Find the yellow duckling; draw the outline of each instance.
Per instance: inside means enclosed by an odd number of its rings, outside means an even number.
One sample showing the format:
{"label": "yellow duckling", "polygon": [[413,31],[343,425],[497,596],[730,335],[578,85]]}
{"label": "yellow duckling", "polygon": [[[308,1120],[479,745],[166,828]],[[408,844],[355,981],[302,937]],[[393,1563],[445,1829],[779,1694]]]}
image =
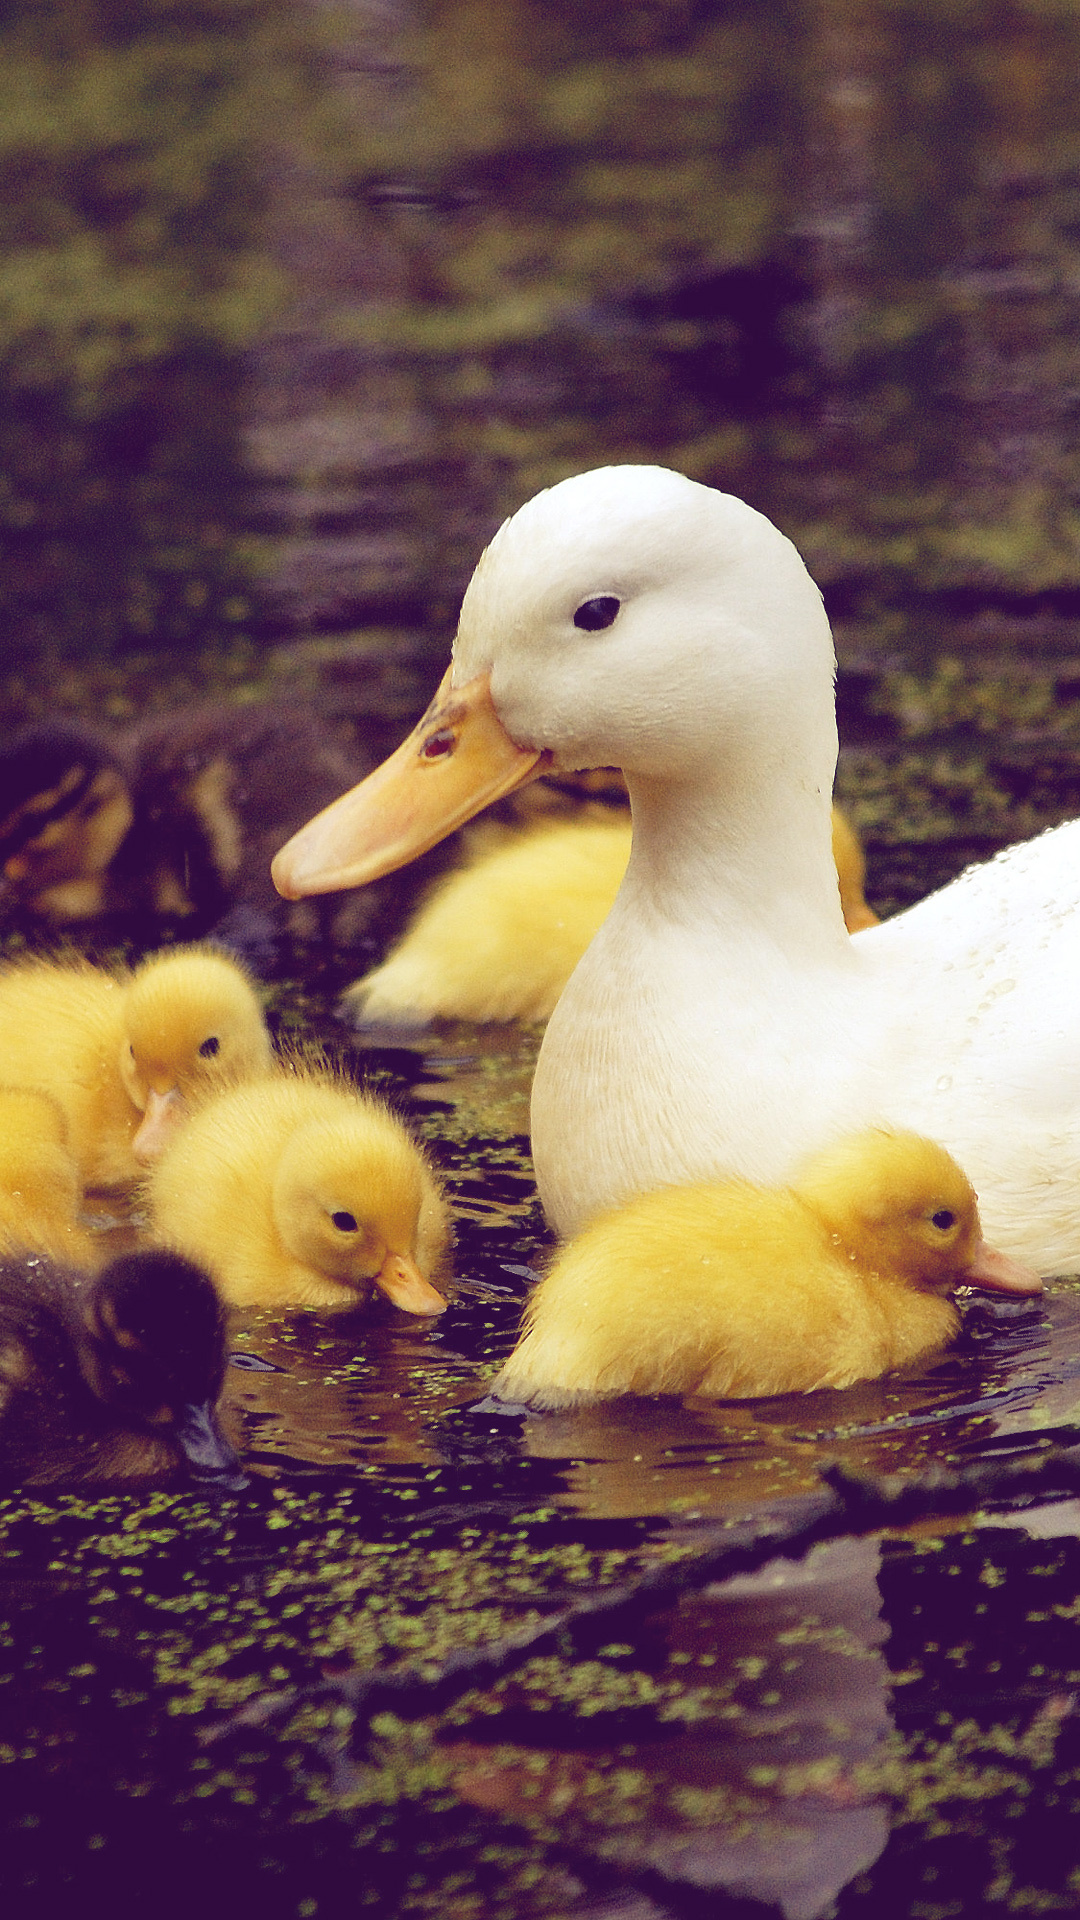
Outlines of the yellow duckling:
{"label": "yellow duckling", "polygon": [[851,1137],[812,1158],[789,1189],[763,1189],[740,1181],[659,1189],[593,1221],[561,1252],[527,1307],[523,1337],[493,1385],[498,1396],[542,1408],[564,1407],[622,1394],[685,1394],[743,1398],[845,1386],[916,1362],[948,1345],[961,1323],[950,1293],[962,1284],[1027,1295],[1041,1290],[1035,1273],[989,1248],[982,1239],[975,1194],[968,1180],[945,1149],[913,1133],[875,1129]]}
{"label": "yellow duckling", "polygon": [[[611,908],[631,854],[630,817],[621,812],[608,820],[559,820],[485,846],[462,868],[451,872],[436,887],[386,961],[345,992],[343,1009],[356,1020],[419,1021],[440,1017],[485,1021],[548,1020],[571,974]],[[865,870],[861,846],[845,815],[833,807],[833,852],[848,931],[877,923],[863,893]]]}
{"label": "yellow duckling", "polygon": [[62,1266],[86,1269],[98,1265],[99,1252],[93,1235],[80,1223],[81,1185],[76,1164],[67,1144],[67,1128],[61,1107],[48,1095],[31,1089],[0,1086],[0,1254],[25,1253],[40,1255]]}
{"label": "yellow duckling", "polygon": [[149,958],[133,971],[107,972],[79,959],[24,961],[0,971],[0,1069],[8,1080],[50,1094],[65,1115],[70,1149],[86,1189],[130,1186],[161,1149],[189,1097],[267,1068],[272,1054],[259,1000],[246,972],[226,954],[196,947],[167,950]]}
{"label": "yellow duckling", "polygon": [[265,1076],[219,1094],[192,1116],[149,1177],[146,1190],[155,1236],[208,1267],[230,1304],[342,1311],[361,1306],[376,1288],[407,1313],[441,1314],[447,1302],[430,1282],[449,1241],[447,1209],[433,1171],[402,1123],[385,1106],[331,1075],[299,1070]]}

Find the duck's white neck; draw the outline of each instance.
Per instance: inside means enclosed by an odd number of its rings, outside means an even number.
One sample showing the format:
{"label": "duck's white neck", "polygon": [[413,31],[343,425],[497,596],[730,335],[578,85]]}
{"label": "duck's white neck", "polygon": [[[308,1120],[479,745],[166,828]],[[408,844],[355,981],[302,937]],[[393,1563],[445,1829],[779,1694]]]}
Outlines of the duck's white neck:
{"label": "duck's white neck", "polygon": [[533,1088],[531,1136],[538,1183],[547,1215],[560,1233],[574,1232],[598,1212],[650,1187],[721,1176],[779,1182],[823,1133],[843,1130],[849,1119],[846,1087],[835,1085],[836,1035],[862,1031],[857,956],[844,926],[833,859],[829,794],[777,783],[777,768],[743,769],[734,784],[730,759],[720,782],[636,775],[630,781],[635,830],[631,860],[614,906],[556,1006],[541,1049]]}
{"label": "duck's white neck", "polygon": [[819,779],[777,766],[774,756],[765,752],[735,769],[728,758],[720,780],[628,777],[634,821],[633,848],[626,884],[639,914],[644,902],[674,924],[714,929],[724,948],[752,936],[799,955],[803,965],[818,954],[831,956],[847,945],[832,847],[830,789]]}

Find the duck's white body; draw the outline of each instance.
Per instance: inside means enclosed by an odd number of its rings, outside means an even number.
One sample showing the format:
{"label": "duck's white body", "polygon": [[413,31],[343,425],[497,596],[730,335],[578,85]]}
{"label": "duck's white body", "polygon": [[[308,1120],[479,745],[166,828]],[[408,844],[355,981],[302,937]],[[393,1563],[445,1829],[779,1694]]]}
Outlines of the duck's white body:
{"label": "duck's white body", "polygon": [[[1003,854],[886,925],[847,935],[830,850],[830,804],[836,755],[832,642],[820,595],[792,544],[748,505],[660,468],[623,467],[582,474],[534,498],[503,526],[482,558],[465,597],[452,665],[418,751],[434,760],[478,688],[525,766],[623,767],[635,819],[632,858],[613,910],[572,977],[546,1031],[533,1090],[533,1154],[545,1210],[564,1235],[631,1194],[667,1183],[733,1175],[784,1183],[807,1154],[845,1133],[884,1122],[941,1140],[975,1182],[988,1238],[1047,1273],[1080,1266],[1080,822]],[[295,889],[344,883],[326,857],[332,811],[278,857]],[[349,802],[347,825],[356,834],[360,788]]]}
{"label": "duck's white body", "polygon": [[[456,684],[489,668],[494,708],[514,741],[551,749],[556,768],[618,763],[628,777],[635,825],[632,858],[615,906],[566,988],[545,1034],[533,1090],[533,1153],[545,1212],[563,1234],[637,1190],[716,1175],[784,1182],[805,1154],[841,1134],[882,1120],[940,1138],[973,1178],[989,1238],[1051,1272],[1080,1265],[1080,822],[1009,851],[892,921],[849,937],[843,924],[830,848],[830,805],[836,758],[832,642],[820,595],[791,543],[747,505],[659,469],[611,469],[577,477],[530,502],[494,539],[466,596],[453,666]],[[600,594],[618,597],[621,609],[609,629],[585,633],[572,626],[574,608]]]}
{"label": "duck's white body", "polygon": [[[650,877],[631,868],[615,908],[571,979],[545,1035],[532,1092],[533,1154],[545,1210],[564,1234],[622,1198],[658,1185],[736,1174],[768,1183],[785,1181],[804,1154],[843,1132],[883,1120],[938,1138],[966,1168],[979,1192],[988,1234],[996,1243],[1052,1273],[1080,1265],[1080,1038],[1068,1016],[1067,987],[1080,965],[1080,896],[1069,925],[1064,880],[1070,867],[1080,874],[1080,822],[969,872],[951,887],[889,923],[838,941],[834,954],[782,943],[771,929],[742,918],[720,883],[714,895],[672,903],[661,866]],[[721,944],[710,921],[722,902],[729,937]],[[636,831],[648,846],[648,812]]]}

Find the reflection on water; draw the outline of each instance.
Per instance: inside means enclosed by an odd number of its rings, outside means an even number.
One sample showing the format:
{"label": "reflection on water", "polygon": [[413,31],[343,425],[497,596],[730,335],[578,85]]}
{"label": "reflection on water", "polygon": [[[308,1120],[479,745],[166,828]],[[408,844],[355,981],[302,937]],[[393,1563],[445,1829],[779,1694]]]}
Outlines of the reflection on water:
{"label": "reflection on water", "polygon": [[759,1573],[712,1585],[654,1624],[655,1675],[681,1675],[689,1684],[708,1671],[713,1723],[703,1727],[673,1712],[635,1746],[629,1769],[625,1742],[600,1713],[582,1744],[582,1729],[506,1702],[494,1726],[497,1746],[482,1744],[482,1726],[450,1741],[456,1788],[469,1802],[528,1821],[559,1821],[569,1834],[597,1829],[595,1778],[602,1772],[609,1803],[619,1771],[637,1774],[622,1787],[635,1804],[634,1822],[616,1821],[597,1844],[604,1857],[654,1870],[672,1882],[775,1902],[788,1920],[811,1920],[830,1911],[840,1889],[877,1859],[888,1840],[889,1822],[883,1795],[860,1784],[858,1769],[875,1755],[891,1729],[888,1670],[879,1648],[886,1635],[877,1580],[880,1552],[875,1541],[844,1541],[815,1549],[804,1562],[771,1560]]}
{"label": "reflection on water", "polygon": [[213,1914],[256,1892],[264,1915],[586,1916],[777,1912],[792,1920],[830,1914],[981,1914],[990,1895],[1053,1911],[1080,1865],[1080,1842],[1035,1849],[1029,1813],[1047,1794],[1071,1805],[1080,1764],[1073,1713],[1080,1658],[1076,1508],[1069,1502],[834,1541],[622,1619],[612,1644],[517,1658],[504,1678],[353,1731],[337,1679],[419,1660],[434,1675],[463,1646],[497,1644],[669,1559],[686,1559],[709,1528],[802,1508],[825,1461],[901,1476],[1072,1443],[1080,1407],[1080,1281],[1060,1280],[1036,1303],[970,1299],[958,1347],[920,1370],[852,1389],[756,1402],[632,1401],[545,1416],[504,1410],[487,1397],[549,1243],[533,1189],[524,1127],[536,1035],[452,1030],[381,1049],[341,1035],[329,1018],[330,997],[294,1018],[412,1114],[444,1170],[457,1213],[454,1301],[439,1321],[415,1321],[382,1304],[352,1317],[235,1315],[227,1396],[241,1423],[250,1482],[243,1494],[9,1498],[0,1505],[0,1573],[8,1670],[0,1692],[0,1882],[9,1912],[38,1912],[70,1893],[187,1917],[193,1900]]}

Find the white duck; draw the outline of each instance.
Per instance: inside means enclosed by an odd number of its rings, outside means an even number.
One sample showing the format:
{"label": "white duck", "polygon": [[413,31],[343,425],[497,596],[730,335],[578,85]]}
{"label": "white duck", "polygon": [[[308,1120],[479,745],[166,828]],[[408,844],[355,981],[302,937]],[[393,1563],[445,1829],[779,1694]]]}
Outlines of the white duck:
{"label": "white duck", "polygon": [[533,1088],[533,1148],[538,1184],[549,1219],[565,1235],[630,1195],[666,1184],[733,1176],[779,1185],[808,1154],[846,1133],[885,1122],[942,1140],[976,1183],[987,1235],[1046,1274],[1080,1265],[1080,821],[1001,854],[885,925],[846,934],[830,847],[830,802],[836,753],[832,641],[820,594],[793,545],[747,504],[659,467],[615,467],[582,474],[536,496],[501,528],[482,557],[465,596],[451,667],[428,712],[391,761],[294,836],[274,862],[275,883],[288,898],[360,884],[410,859],[489,801],[544,770],[620,765],[630,788],[634,827],[632,858],[613,909],[569,982],[546,1031]]}

